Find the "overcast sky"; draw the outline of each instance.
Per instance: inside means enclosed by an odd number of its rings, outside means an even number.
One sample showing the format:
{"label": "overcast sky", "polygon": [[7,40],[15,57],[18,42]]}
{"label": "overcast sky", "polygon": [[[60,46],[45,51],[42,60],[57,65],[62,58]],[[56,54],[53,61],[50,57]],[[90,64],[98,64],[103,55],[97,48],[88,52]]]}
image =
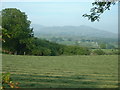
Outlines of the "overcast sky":
{"label": "overcast sky", "polygon": [[26,13],[28,17],[28,19],[32,21],[32,24],[38,24],[46,26],[76,26],[85,25],[108,31],[116,33],[118,32],[118,6],[117,4],[111,7],[111,10],[105,12],[101,17],[100,22],[91,22],[86,19],[88,18],[83,18],[82,15],[86,13],[89,13],[90,9],[92,6],[92,4],[91,3],[95,0],[89,0],[89,2],[86,1],[88,0],[84,0],[84,3],[83,0],[39,0],[39,3],[38,0],[27,0],[30,2],[21,2],[21,0],[12,0],[13,1],[11,2],[7,2],[11,0],[6,0],[6,2],[2,2],[2,8],[17,8],[21,10],[21,11]]}

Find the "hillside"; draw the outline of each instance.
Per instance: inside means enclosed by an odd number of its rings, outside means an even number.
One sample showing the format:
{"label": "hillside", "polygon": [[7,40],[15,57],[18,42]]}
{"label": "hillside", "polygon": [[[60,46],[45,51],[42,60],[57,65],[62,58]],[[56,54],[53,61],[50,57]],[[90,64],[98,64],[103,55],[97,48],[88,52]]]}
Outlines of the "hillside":
{"label": "hillside", "polygon": [[102,30],[101,30],[91,27],[83,25],[79,26],[59,26],[47,27],[40,25],[33,24],[32,26],[34,29],[34,34],[36,37],[46,39],[50,41],[65,45],[78,45],[87,47],[92,48],[97,48],[101,47],[101,44],[104,44],[104,47],[111,49],[112,48],[118,47],[118,43],[117,45],[118,39],[117,40],[118,35],[117,34]]}
{"label": "hillside", "polygon": [[117,38],[117,34],[109,32],[102,30],[97,29],[92,27],[82,25],[80,26],[57,26],[47,27],[39,25],[34,24],[30,25],[34,28],[34,32],[35,36],[40,37],[45,36],[43,37],[48,36],[52,36],[56,37],[54,36],[61,37],[78,37],[93,38]]}

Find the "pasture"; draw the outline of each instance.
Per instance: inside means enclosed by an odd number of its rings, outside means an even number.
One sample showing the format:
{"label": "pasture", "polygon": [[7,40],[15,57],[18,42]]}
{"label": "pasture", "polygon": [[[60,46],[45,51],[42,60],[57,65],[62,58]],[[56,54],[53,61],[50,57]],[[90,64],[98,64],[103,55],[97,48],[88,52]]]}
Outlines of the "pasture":
{"label": "pasture", "polygon": [[2,65],[3,72],[10,72],[11,74],[12,81],[21,83],[19,84],[20,88],[117,88],[118,86],[118,57],[117,55],[113,55],[87,56],[34,56],[10,55],[5,55],[5,53],[2,57]]}

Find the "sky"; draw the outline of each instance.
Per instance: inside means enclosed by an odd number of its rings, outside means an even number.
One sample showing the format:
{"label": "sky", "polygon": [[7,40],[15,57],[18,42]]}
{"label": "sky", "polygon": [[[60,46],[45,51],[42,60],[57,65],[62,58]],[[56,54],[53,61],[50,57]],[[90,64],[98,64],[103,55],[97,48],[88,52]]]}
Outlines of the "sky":
{"label": "sky", "polygon": [[87,0],[53,0],[27,0],[23,2],[22,0],[8,0],[4,1],[4,0],[2,2],[2,9],[7,8],[15,8],[19,9],[23,12],[25,12],[28,17],[28,18],[32,23],[33,24],[37,24],[45,26],[77,26],[84,25],[93,27],[99,29],[115,33],[118,33],[118,6],[117,4],[111,7],[111,10],[106,11],[106,12],[101,15],[101,18],[99,22],[91,22],[86,18],[82,17],[83,14],[88,13],[89,13],[90,9],[90,8],[94,7],[92,6],[92,2],[95,0],[89,0],[89,2],[87,2]]}

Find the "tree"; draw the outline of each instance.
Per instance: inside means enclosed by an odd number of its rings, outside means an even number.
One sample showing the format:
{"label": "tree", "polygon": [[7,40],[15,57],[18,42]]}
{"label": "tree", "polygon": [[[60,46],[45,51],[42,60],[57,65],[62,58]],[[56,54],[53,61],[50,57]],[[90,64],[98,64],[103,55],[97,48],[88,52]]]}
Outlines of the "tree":
{"label": "tree", "polygon": [[[89,21],[90,19],[92,23],[93,22],[97,20],[98,22],[100,19],[101,14],[105,12],[106,10],[110,10],[110,7],[116,3],[117,1],[118,0],[114,0],[110,2],[111,1],[107,1],[103,0],[105,1],[99,1],[99,0],[94,2],[91,4],[95,7],[91,8],[90,13],[91,14],[84,14],[83,17],[87,17]],[[120,1],[119,0],[119,2],[120,2]]]}
{"label": "tree", "polygon": [[32,37],[33,37],[33,30],[34,29],[30,28],[30,23],[31,23],[28,19],[27,21],[27,16],[23,11],[22,13],[19,9],[13,8],[5,8],[7,9],[3,9],[2,12],[2,38],[6,41],[4,42],[3,43],[3,48],[10,50],[8,51],[17,52],[19,54],[23,54],[23,52],[24,52],[26,48],[26,44],[24,43],[23,43],[25,39]]}

